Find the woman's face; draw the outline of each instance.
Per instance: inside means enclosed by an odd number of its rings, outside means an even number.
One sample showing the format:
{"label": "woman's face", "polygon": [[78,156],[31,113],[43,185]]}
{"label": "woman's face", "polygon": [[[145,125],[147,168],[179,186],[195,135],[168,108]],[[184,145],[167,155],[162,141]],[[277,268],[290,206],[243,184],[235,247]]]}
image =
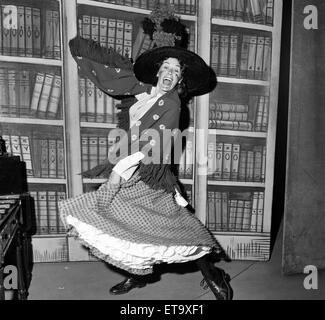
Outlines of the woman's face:
{"label": "woman's face", "polygon": [[157,74],[158,78],[157,86],[158,92],[163,93],[165,93],[173,89],[181,78],[182,77],[181,72],[181,66],[179,61],[175,58],[167,58],[169,59],[164,60]]}

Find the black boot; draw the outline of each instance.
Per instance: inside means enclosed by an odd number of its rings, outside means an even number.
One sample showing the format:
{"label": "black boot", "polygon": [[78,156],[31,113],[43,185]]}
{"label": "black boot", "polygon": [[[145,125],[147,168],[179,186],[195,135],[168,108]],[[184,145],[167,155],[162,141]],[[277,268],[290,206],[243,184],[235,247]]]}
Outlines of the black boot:
{"label": "black boot", "polygon": [[230,276],[223,270],[214,266],[208,259],[206,256],[205,256],[197,260],[197,264],[199,267],[204,278],[203,280],[210,289],[215,296],[217,300],[232,300],[233,296],[233,290],[229,284],[230,280]]}
{"label": "black boot", "polygon": [[132,277],[129,277],[124,280],[111,288],[109,291],[111,294],[116,295],[124,294],[128,292],[134,288],[139,288],[143,287],[148,283],[142,279],[141,278],[141,277],[136,276]]}

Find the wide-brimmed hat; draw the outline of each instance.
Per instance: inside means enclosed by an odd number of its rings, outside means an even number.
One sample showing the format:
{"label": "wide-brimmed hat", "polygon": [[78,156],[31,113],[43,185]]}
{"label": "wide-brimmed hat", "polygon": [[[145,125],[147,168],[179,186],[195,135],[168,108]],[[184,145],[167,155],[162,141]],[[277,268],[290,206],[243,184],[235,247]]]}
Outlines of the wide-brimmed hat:
{"label": "wide-brimmed hat", "polygon": [[148,50],[138,57],[134,65],[134,73],[138,80],[144,83],[149,84],[156,85],[157,81],[157,73],[159,69],[159,63],[168,58],[176,58],[182,62],[186,67],[183,76],[183,80],[187,86],[188,94],[192,96],[202,95],[211,91],[214,89],[217,83],[215,72],[205,62],[200,56],[193,52],[182,48],[166,46],[167,47],[160,47]]}

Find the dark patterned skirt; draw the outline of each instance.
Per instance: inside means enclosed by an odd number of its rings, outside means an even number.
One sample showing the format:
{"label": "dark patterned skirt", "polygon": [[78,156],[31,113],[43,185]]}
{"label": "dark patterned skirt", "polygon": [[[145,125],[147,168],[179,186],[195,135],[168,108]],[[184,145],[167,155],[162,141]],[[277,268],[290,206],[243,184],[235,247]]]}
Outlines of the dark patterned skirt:
{"label": "dark patterned skirt", "polygon": [[215,239],[200,221],[188,210],[177,203],[172,193],[161,190],[155,190],[151,188],[140,179],[139,175],[135,174],[130,180],[113,188],[108,184],[104,184],[96,191],[83,194],[59,203],[60,216],[70,235],[76,236],[81,243],[90,249],[95,256],[113,265],[132,273],[141,275],[152,273],[153,264],[164,262],[169,263],[177,263],[195,260],[214,250],[218,253],[223,251]]}

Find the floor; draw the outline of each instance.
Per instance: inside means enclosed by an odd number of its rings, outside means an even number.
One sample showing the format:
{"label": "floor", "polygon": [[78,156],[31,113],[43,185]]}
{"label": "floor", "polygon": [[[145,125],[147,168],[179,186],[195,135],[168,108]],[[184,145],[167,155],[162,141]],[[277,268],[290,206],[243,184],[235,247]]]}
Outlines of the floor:
{"label": "floor", "polygon": [[[192,263],[169,266],[160,269],[161,279],[140,289],[135,289],[124,295],[114,296],[109,294],[109,288],[125,278],[102,262],[72,262],[68,263],[55,263],[35,264],[33,270],[33,277],[29,292],[29,300],[140,300],[215,300],[210,290],[205,290],[199,285],[202,278],[201,274]],[[277,238],[270,262],[235,261],[228,263],[224,262],[217,264],[231,275],[231,284],[234,290],[234,300],[285,300],[289,299],[296,300],[304,299],[309,300],[325,300],[325,272],[318,272],[318,289],[306,290],[303,285],[305,274],[285,276],[281,274],[281,244],[282,236],[281,231]]]}

